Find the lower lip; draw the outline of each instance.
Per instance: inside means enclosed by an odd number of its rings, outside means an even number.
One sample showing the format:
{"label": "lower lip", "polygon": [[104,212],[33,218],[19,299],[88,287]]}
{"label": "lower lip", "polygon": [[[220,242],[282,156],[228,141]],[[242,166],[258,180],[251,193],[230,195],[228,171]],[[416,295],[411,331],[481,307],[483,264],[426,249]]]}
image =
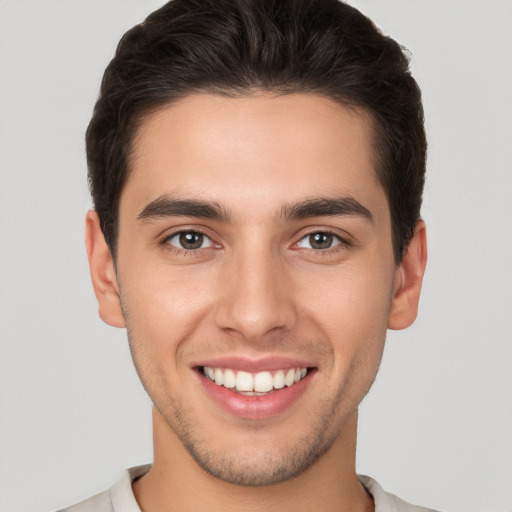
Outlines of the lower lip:
{"label": "lower lip", "polygon": [[279,390],[275,390],[267,395],[257,396],[250,396],[239,394],[223,386],[219,386],[199,372],[196,372],[200,379],[203,388],[206,392],[219,406],[232,415],[243,418],[252,419],[263,419],[278,415],[290,407],[302,396],[310,382],[313,372],[309,370],[307,375],[297,383]]}

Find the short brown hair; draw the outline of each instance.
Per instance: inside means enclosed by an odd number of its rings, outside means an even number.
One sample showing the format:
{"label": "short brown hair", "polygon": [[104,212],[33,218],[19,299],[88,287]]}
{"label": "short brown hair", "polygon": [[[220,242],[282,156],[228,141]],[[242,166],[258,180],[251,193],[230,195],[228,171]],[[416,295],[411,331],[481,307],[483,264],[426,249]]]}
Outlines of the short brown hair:
{"label": "short brown hair", "polygon": [[146,114],[195,92],[207,92],[226,95],[249,95],[256,90],[282,94],[309,92],[326,96],[346,105],[364,109],[373,119],[377,175],[387,195],[391,216],[394,255],[397,262],[411,238],[420,215],[426,163],[426,141],[420,89],[409,71],[409,61],[402,47],[377,29],[370,20],[354,8],[336,0],[173,0],[154,12],[142,23],[129,30],[120,41],[115,55],[105,71],[100,93],[86,136],[90,189],[105,238],[114,257],[116,248],[119,199],[128,175],[132,140],[141,121]]}

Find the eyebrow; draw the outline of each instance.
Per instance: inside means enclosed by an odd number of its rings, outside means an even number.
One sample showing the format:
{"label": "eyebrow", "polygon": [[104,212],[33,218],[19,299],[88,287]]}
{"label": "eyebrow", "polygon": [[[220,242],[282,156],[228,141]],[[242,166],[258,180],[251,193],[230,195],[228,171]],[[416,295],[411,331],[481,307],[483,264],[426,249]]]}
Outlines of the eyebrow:
{"label": "eyebrow", "polygon": [[[231,222],[231,216],[229,211],[218,202],[193,199],[181,199],[166,195],[162,195],[146,205],[136,218],[140,221],[145,221],[160,218],[179,216],[191,217],[214,220],[226,223]],[[286,204],[277,215],[277,219],[286,222],[314,217],[329,216],[359,216],[373,222],[373,216],[369,210],[354,198],[350,197],[340,198],[313,198],[294,203]]]}
{"label": "eyebrow", "polygon": [[373,223],[374,219],[372,213],[364,206],[354,198],[350,197],[342,197],[340,198],[317,198],[307,199],[298,203],[285,205],[281,211],[279,217],[286,221],[297,220],[313,217],[330,216],[357,216],[362,217]]}
{"label": "eyebrow", "polygon": [[231,217],[228,211],[221,205],[212,201],[205,201],[193,199],[180,199],[167,195],[163,195],[147,204],[139,214],[137,219],[143,221],[166,217],[179,216],[183,216],[207,219],[229,222]]}

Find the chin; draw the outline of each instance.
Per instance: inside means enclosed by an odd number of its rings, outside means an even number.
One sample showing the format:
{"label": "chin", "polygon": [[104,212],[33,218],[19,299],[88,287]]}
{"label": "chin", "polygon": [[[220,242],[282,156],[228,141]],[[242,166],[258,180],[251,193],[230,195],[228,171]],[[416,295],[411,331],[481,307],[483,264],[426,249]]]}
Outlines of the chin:
{"label": "chin", "polygon": [[321,458],[332,446],[338,438],[345,422],[335,422],[332,417],[326,417],[303,427],[306,431],[299,433],[296,428],[279,428],[280,432],[273,430],[277,426],[263,425],[258,428],[245,429],[242,433],[219,437],[218,430],[213,431],[198,421],[190,422],[186,420],[187,414],[183,410],[169,416],[163,415],[165,421],[192,458],[206,473],[218,479],[231,484],[247,487],[257,487],[273,485],[289,480],[303,473]]}
{"label": "chin", "polygon": [[274,485],[293,478],[304,472],[320,458],[330,447],[334,443],[334,438],[328,442],[318,439],[315,445],[307,444],[308,441],[301,440],[295,447],[286,449],[261,451],[257,448],[252,450],[239,451],[235,453],[231,450],[214,452],[198,444],[190,443],[185,444],[187,451],[204,471],[218,479],[231,484],[248,487],[256,487]]}

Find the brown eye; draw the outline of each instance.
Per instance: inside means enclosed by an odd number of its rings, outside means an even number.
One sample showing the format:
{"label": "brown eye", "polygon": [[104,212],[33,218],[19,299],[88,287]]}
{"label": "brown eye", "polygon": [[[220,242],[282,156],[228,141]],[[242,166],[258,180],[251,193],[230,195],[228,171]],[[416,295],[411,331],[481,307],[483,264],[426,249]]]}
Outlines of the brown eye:
{"label": "brown eye", "polygon": [[310,244],[313,249],[326,249],[331,247],[333,242],[333,235],[330,233],[315,233],[309,237]]}
{"label": "brown eye", "polygon": [[297,245],[302,248],[317,250],[326,250],[331,248],[341,243],[341,239],[337,236],[332,233],[328,232],[316,232],[308,235],[301,239]]}
{"label": "brown eye", "polygon": [[175,234],[167,239],[167,243],[177,248],[184,250],[195,250],[214,246],[213,243],[207,236],[200,232],[194,231],[184,231]]}

